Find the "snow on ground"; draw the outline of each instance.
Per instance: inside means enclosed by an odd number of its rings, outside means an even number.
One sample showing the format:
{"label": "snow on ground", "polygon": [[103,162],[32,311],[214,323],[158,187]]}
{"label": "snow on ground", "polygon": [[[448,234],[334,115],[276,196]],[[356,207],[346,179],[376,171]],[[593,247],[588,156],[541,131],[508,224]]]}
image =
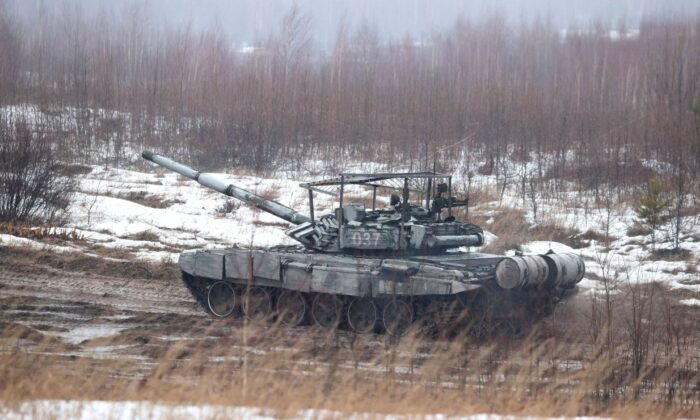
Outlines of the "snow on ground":
{"label": "snow on ground", "polygon": [[[181,250],[206,247],[291,245],[296,243],[283,233],[290,225],[280,219],[201,186],[195,182],[155,166],[144,172],[95,166],[90,173],[81,177],[79,189],[69,215],[68,229],[74,229],[85,240],[57,245],[50,245],[26,239],[0,235],[0,242],[6,245],[27,246],[61,252],[79,249],[85,244],[118,250],[126,250],[143,259],[154,261],[176,261]],[[598,237],[586,242],[584,248],[576,249],[554,242],[528,242],[525,237],[521,249],[525,253],[576,252],[586,259],[587,275],[581,286],[593,288],[603,279],[630,283],[654,281],[666,282],[672,287],[700,292],[700,275],[695,271],[700,253],[700,219],[697,215],[684,218],[681,248],[689,252],[690,257],[674,261],[661,260],[653,256],[652,235],[628,236],[629,228],[634,225],[635,215],[631,207],[600,208],[585,198],[573,194],[567,199],[538,199],[536,214],[517,185],[509,185],[500,199],[478,204],[469,211],[497,218],[500,210],[510,207],[524,209],[527,222],[533,226],[550,223],[580,232],[594,232]],[[292,168],[284,168],[275,176],[267,178],[238,174],[215,174],[224,180],[308,214],[307,192],[299,187],[300,182],[317,178],[323,174],[323,162],[310,161],[303,164],[307,176],[294,174]],[[476,174],[471,172],[471,187],[497,192],[496,176]],[[336,204],[333,197],[323,194],[314,194],[316,215],[329,213]],[[507,170],[512,176],[535,171],[534,163],[522,164],[511,163]],[[347,162],[342,170],[386,170],[378,163],[351,164]],[[669,248],[670,236],[662,230],[656,234],[656,249]],[[464,185],[468,171],[462,166],[454,170],[453,185]],[[486,232],[487,243],[497,238],[490,232]],[[608,232],[608,245],[600,240]],[[378,197],[381,203],[386,203],[388,197]]]}
{"label": "snow on ground", "polygon": [[[270,214],[258,210],[200,185],[177,174],[168,172],[154,166],[152,171],[143,173],[129,170],[94,167],[91,173],[81,177],[80,184],[68,216],[69,222],[66,229],[75,231],[86,243],[110,249],[122,249],[130,251],[140,258],[153,261],[176,261],[180,251],[184,249],[235,246],[258,246],[293,245],[298,243],[285,235],[284,231],[292,225]],[[219,173],[218,177],[252,192],[274,200],[308,215],[308,194],[298,186],[301,180],[275,179]],[[79,242],[67,242],[68,246],[49,245],[23,238],[1,235],[0,242],[6,245],[25,246],[63,252],[79,250]],[[334,205],[333,197],[317,193],[314,198],[316,215],[330,213]],[[378,197],[378,202],[388,201],[387,197]]]}
{"label": "snow on ground", "polygon": [[[93,419],[107,420],[126,419],[180,419],[241,418],[256,420],[271,420],[279,417],[273,410],[253,407],[234,407],[207,405],[172,405],[131,401],[77,401],[55,400],[38,400],[29,402],[24,402],[13,408],[3,408],[0,404],[0,416],[8,420],[32,418],[56,418],[88,420]],[[291,415],[285,415],[285,418],[296,419],[307,419],[324,418],[335,419],[346,418],[359,420],[379,418],[394,419],[410,419],[423,418],[433,420],[453,419],[474,420],[552,420],[561,418],[503,416],[495,414],[475,414],[464,416],[448,416],[441,414],[434,414],[421,416],[383,415],[372,413],[344,413],[326,410],[306,409]],[[599,417],[576,417],[573,419],[588,420],[603,420]]]}
{"label": "snow on ground", "polygon": [[577,252],[569,246],[557,242],[543,241],[532,241],[521,246],[521,251],[527,254],[545,254],[551,251],[558,253],[566,253]]}
{"label": "snow on ground", "polygon": [[[23,246],[59,252],[82,250],[81,244],[95,245],[109,249],[122,249],[130,251],[140,258],[153,261],[176,261],[181,249],[216,247],[292,245],[297,243],[283,233],[291,225],[274,216],[258,210],[202,186],[177,174],[168,172],[154,166],[152,170],[144,173],[130,170],[93,167],[92,172],[79,178],[79,187],[68,215],[69,222],[65,228],[78,234],[83,241],[67,242],[61,246],[8,235],[0,235],[0,244],[14,246]],[[264,178],[229,174],[214,174],[249,191],[275,200],[308,215],[307,192],[298,187],[301,180]],[[316,214],[332,212],[333,202],[332,197],[317,193],[314,199]],[[378,202],[388,201],[383,197],[378,197]]]}
{"label": "snow on ground", "polygon": [[700,306],[700,299],[690,298],[688,299],[684,299],[679,301],[679,303],[683,305],[694,306]]}
{"label": "snow on ground", "polygon": [[[69,223],[88,243],[110,249],[126,249],[142,259],[175,261],[181,249],[207,247],[294,244],[284,233],[287,224],[271,215],[259,212],[177,175],[154,167],[144,173],[130,170],[93,167],[93,171],[82,178]],[[463,190],[467,187],[493,192],[499,199],[477,205],[472,211],[497,216],[499,209],[511,207],[524,210],[531,226],[550,224],[580,232],[593,232],[600,237],[583,248],[574,250],[586,259],[587,279],[583,284],[594,285],[600,278],[628,282],[663,281],[674,287],[700,292],[700,275],[695,267],[700,266],[700,215],[682,218],[681,248],[691,255],[671,262],[654,256],[653,238],[657,249],[669,249],[671,226],[662,227],[654,239],[651,234],[629,236],[636,217],[631,206],[622,204],[609,208],[596,203],[591,194],[577,192],[576,186],[566,181],[558,182],[571,188],[569,194],[539,194],[535,203],[531,202],[526,184],[519,185],[519,180],[534,178],[545,193],[555,180],[541,181],[540,177],[553,167],[554,155],[532,153],[526,161],[496,160],[493,174],[486,175],[477,169],[487,166],[486,154],[465,139],[440,150],[453,156],[453,185]],[[306,191],[298,188],[299,181],[345,172],[384,172],[392,170],[420,170],[407,165],[357,161],[338,156],[328,160],[312,159],[284,164],[272,178],[264,178],[230,174],[218,174],[248,190],[272,197],[284,204],[308,214]],[[11,121],[23,120],[32,125],[42,125],[61,132],[77,132],[81,123],[92,127],[100,121],[120,121],[127,136],[118,143],[122,163],[141,161],[139,153],[130,146],[128,136],[134,123],[129,113],[103,109],[45,108],[29,104],[0,107],[0,116]],[[28,246],[59,252],[81,249],[78,243],[51,245],[0,234],[0,243],[16,246]],[[115,155],[115,133],[94,145],[91,155],[104,157]],[[527,243],[524,237],[522,251],[534,253],[567,249],[556,243]],[[328,195],[315,194],[316,214],[330,212],[334,204]],[[641,165],[666,174],[672,169],[667,162],[644,160]],[[155,206],[135,200],[128,194],[164,201],[167,205]],[[167,121],[157,117],[151,129],[156,133],[166,128]],[[234,202],[235,210],[227,214],[220,212],[228,200]],[[566,153],[566,161],[575,161],[575,152]],[[496,239],[491,233],[486,232],[487,243]],[[181,125],[186,126],[194,121],[183,119]],[[699,197],[689,197],[688,202],[696,203]],[[607,243],[601,243],[600,236],[610,238]]]}
{"label": "snow on ground", "polygon": [[[601,239],[592,239],[587,246],[574,250],[562,244],[542,242],[532,242],[524,245],[522,250],[534,253],[543,253],[550,249],[556,252],[576,252],[586,259],[586,270],[589,277],[629,283],[641,283],[657,281],[666,282],[673,288],[686,289],[700,292],[700,275],[694,268],[697,264],[700,253],[700,220],[695,216],[685,218],[684,222],[691,229],[691,233],[682,236],[681,249],[690,253],[688,258],[680,258],[676,260],[663,260],[654,255],[653,250],[670,249],[672,241],[669,234],[657,233],[656,245],[651,235],[628,236],[629,228],[635,225],[636,216],[632,210],[628,208],[614,214],[614,222],[607,225],[605,212],[594,213],[585,218],[577,214],[576,209],[572,210],[563,206],[543,205],[544,211],[557,226],[574,229],[580,232],[593,232],[603,238],[607,229],[609,239],[607,246]],[[530,216],[529,223],[534,223]]]}
{"label": "snow on ground", "polygon": [[[166,173],[155,168],[151,173],[141,173],[129,170],[96,168],[81,181],[81,186],[70,214],[71,226],[79,229],[85,239],[107,248],[128,249],[135,252],[139,257],[158,260],[163,258],[175,260],[181,249],[230,246],[266,246],[296,243],[284,235],[284,230],[292,226],[270,214],[257,210],[173,173]],[[215,175],[252,192],[272,198],[281,203],[308,213],[305,190],[298,188],[298,181],[261,178],[223,174]],[[315,199],[317,212],[330,212],[331,202],[323,197]],[[227,202],[231,202],[228,208],[231,212],[225,213]]]}
{"label": "snow on ground", "polygon": [[67,342],[74,344],[78,344],[84,341],[99,338],[108,337],[116,335],[121,331],[128,327],[109,324],[94,324],[92,325],[85,325],[74,328],[66,332],[58,333],[56,334],[60,336]]}
{"label": "snow on ground", "polygon": [[[700,273],[694,268],[700,265],[700,215],[693,215],[681,218],[681,249],[690,253],[690,257],[672,261],[663,260],[654,255],[653,250],[669,249],[672,245],[671,222],[657,229],[655,237],[650,234],[630,236],[630,228],[634,226],[637,218],[632,206],[624,203],[607,207],[595,203],[591,193],[578,193],[573,185],[564,196],[539,197],[536,201],[536,212],[527,190],[523,194],[523,186],[513,181],[537,176],[540,171],[536,164],[537,156],[533,153],[527,163],[508,161],[502,163],[500,179],[493,175],[478,174],[477,168],[486,164],[485,160],[476,160],[471,156],[479,153],[462,153],[462,164],[454,170],[453,185],[466,185],[469,181],[471,188],[499,193],[505,179],[508,179],[504,193],[496,200],[478,204],[469,212],[497,215],[499,210],[510,207],[524,210],[527,222],[532,226],[551,224],[583,233],[590,232],[609,239],[607,244],[593,238],[587,246],[573,250],[565,245],[554,242],[525,242],[520,248],[525,253],[564,252],[576,252],[586,260],[586,277],[579,286],[594,288],[603,279],[625,283],[664,282],[673,288],[700,292]],[[643,161],[644,165],[662,172],[667,169],[663,162]],[[552,158],[545,155],[542,171],[546,173]],[[695,203],[698,197],[688,197],[685,203]],[[573,160],[573,151],[567,159]]]}
{"label": "snow on ground", "polygon": [[34,249],[45,250],[56,252],[69,252],[78,250],[79,248],[68,246],[59,246],[51,244],[47,244],[30,239],[4,234],[0,234],[0,244],[8,246],[25,247]]}
{"label": "snow on ground", "polygon": [[[631,227],[635,225],[636,215],[631,208],[613,209],[609,217],[607,209],[597,209],[584,216],[584,209],[575,209],[555,204],[542,204],[542,214],[548,215],[550,221],[558,226],[575,229],[580,232],[593,232],[601,237],[610,237],[608,246],[601,240],[591,240],[589,245],[576,251],[586,259],[586,270],[597,277],[634,283],[640,282],[667,281],[672,287],[700,291],[700,275],[690,267],[696,264],[700,253],[700,221],[697,216],[685,217],[683,222],[691,232],[682,235],[681,249],[689,251],[691,256],[689,260],[668,261],[660,259],[653,255],[653,250],[670,249],[672,240],[669,234],[662,231],[657,232],[655,245],[651,234],[632,236],[628,234]],[[533,222],[530,214],[529,220]]]}

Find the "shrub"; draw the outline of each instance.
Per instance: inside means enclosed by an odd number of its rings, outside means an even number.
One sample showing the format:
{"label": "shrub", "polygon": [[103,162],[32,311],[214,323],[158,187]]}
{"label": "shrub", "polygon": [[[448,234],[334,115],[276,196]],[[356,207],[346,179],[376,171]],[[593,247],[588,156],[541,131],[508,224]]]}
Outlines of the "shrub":
{"label": "shrub", "polygon": [[59,167],[51,143],[43,133],[33,133],[25,123],[19,122],[12,125],[3,120],[0,126],[0,221],[24,222],[29,221],[55,222],[69,205],[71,194],[75,187],[74,178],[60,175]]}
{"label": "shrub", "polygon": [[652,178],[648,183],[642,194],[639,198],[639,203],[634,209],[638,217],[637,222],[641,225],[650,229],[652,234],[652,244],[655,244],[655,230],[671,219],[669,209],[671,202],[666,196],[664,192],[664,187],[658,179]]}
{"label": "shrub", "polygon": [[224,214],[228,214],[235,213],[240,207],[240,203],[236,201],[238,200],[232,199],[226,199],[217,209],[217,213],[224,215]]}
{"label": "shrub", "polygon": [[527,221],[523,210],[505,207],[498,211],[494,218],[494,222],[486,228],[499,238],[488,244],[484,249],[485,252],[491,252],[498,253],[513,249],[518,249],[524,240],[528,240],[529,223]]}

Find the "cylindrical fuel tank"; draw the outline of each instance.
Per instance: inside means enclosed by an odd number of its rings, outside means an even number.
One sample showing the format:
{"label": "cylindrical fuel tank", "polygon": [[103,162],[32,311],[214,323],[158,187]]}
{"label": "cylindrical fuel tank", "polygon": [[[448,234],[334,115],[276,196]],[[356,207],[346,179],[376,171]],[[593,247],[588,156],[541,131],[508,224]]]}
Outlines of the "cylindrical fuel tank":
{"label": "cylindrical fuel tank", "polygon": [[549,275],[546,284],[550,287],[569,287],[581,281],[585,273],[585,263],[581,257],[572,253],[552,253],[541,256],[546,261],[549,271]]}
{"label": "cylindrical fuel tank", "polygon": [[500,261],[496,267],[496,281],[501,288],[510,289],[517,287],[532,287],[544,285],[548,287],[570,287],[581,281],[585,273],[585,263],[581,257],[572,253],[552,253],[544,255],[535,255],[508,257]]}
{"label": "cylindrical fuel tank", "polygon": [[549,269],[548,265],[541,256],[533,255],[524,256],[506,257],[497,264],[496,269],[496,279],[499,286],[504,289],[511,289],[520,286],[535,286],[543,283],[548,279]]}

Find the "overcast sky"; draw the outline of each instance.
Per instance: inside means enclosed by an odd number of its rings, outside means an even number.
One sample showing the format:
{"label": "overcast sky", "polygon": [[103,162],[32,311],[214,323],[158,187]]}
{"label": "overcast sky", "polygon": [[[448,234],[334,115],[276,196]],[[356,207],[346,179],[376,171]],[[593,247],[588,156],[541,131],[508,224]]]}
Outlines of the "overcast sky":
{"label": "overcast sky", "polygon": [[614,26],[622,19],[631,27],[636,26],[641,17],[652,15],[680,15],[696,14],[700,12],[700,0],[9,0],[23,13],[35,13],[38,5],[43,3],[47,8],[66,8],[64,3],[77,4],[87,13],[103,7],[111,8],[115,13],[120,13],[131,4],[145,4],[149,14],[149,21],[154,25],[189,22],[199,29],[211,27],[217,24],[237,43],[251,43],[265,37],[278,27],[284,13],[295,3],[306,13],[311,16],[313,34],[316,41],[322,44],[333,43],[339,21],[343,20],[353,28],[363,22],[375,25],[381,36],[397,38],[409,34],[416,38],[450,26],[459,15],[475,20],[498,11],[513,22],[538,16],[547,16],[559,27],[563,29],[573,24],[586,25],[594,19],[600,19],[603,23]]}

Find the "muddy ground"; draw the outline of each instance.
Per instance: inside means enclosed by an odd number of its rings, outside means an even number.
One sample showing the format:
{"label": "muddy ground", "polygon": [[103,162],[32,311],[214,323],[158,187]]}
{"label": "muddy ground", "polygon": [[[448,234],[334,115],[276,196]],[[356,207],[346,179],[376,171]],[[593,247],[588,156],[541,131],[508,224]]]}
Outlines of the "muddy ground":
{"label": "muddy ground", "polygon": [[[179,272],[174,265],[123,261],[14,248],[0,247],[0,327],[4,332],[0,337],[0,352],[7,354],[18,351],[27,355],[41,357],[42,362],[62,366],[79,361],[98,371],[112,372],[115,365],[103,362],[111,360],[134,362],[119,365],[119,375],[134,378],[147,378],[167,359],[205,358],[208,364],[225,364],[237,369],[246,355],[271,357],[274,352],[293,364],[304,363],[328,347],[335,356],[339,351],[362,348],[365,359],[370,359],[374,348],[381,349],[390,344],[384,336],[357,336],[346,331],[338,331],[332,334],[312,327],[276,329],[271,324],[247,326],[248,337],[242,335],[244,321],[240,319],[213,320],[199,307],[181,282]],[[275,339],[263,339],[262,334],[275,329]],[[355,367],[355,360],[348,356],[348,367]]]}
{"label": "muddy ground", "polygon": [[[65,368],[79,363],[81,371],[97,372],[133,380],[148,378],[158,374],[174,381],[196,380],[198,368],[180,372],[172,369],[172,361],[198,360],[199,365],[221,365],[233,371],[257,358],[262,372],[284,370],[312,376],[320,365],[319,376],[327,375],[329,360],[334,359],[333,369],[361,370],[366,374],[386,375],[382,360],[390,359],[393,373],[408,378],[425,364],[430,352],[425,350],[450,344],[429,339],[412,342],[410,351],[388,354],[394,344],[391,337],[376,335],[357,336],[346,331],[329,332],[310,327],[275,329],[269,325],[244,326],[242,319],[215,320],[207,316],[197,305],[181,282],[178,269],[172,264],[152,264],[135,261],[51,253],[45,251],[0,247],[0,336],[0,352],[6,355],[19,353],[40,359],[44,369]],[[560,306],[554,316],[544,321],[545,335],[562,342],[578,340],[585,335],[591,319],[589,299],[585,293],[580,294]],[[663,299],[673,299],[674,318],[691,328],[700,321],[697,307],[677,304],[681,299],[696,298],[691,292],[663,289]],[[577,347],[568,359],[552,361],[557,369],[574,370],[582,369],[584,347]],[[164,360],[168,361],[168,372],[162,373]],[[449,376],[444,384],[450,388],[453,377]]]}

